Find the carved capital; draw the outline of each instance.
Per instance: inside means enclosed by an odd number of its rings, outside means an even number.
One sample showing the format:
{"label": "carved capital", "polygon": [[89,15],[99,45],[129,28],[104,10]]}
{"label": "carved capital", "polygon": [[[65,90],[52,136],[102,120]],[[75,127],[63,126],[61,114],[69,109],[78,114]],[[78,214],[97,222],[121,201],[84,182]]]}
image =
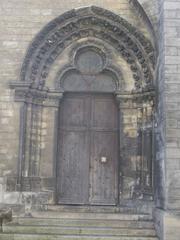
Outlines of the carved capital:
{"label": "carved capital", "polygon": [[116,99],[119,105],[119,107],[120,109],[125,108],[132,108],[132,97],[130,93],[129,94],[127,93],[123,93],[117,92],[116,94],[115,92]]}
{"label": "carved capital", "polygon": [[122,108],[143,108],[144,106],[148,107],[147,106],[153,107],[154,106],[155,98],[155,93],[152,89],[152,91],[139,93],[123,92],[117,92],[115,93],[116,99],[119,104],[119,107]]}
{"label": "carved capital", "polygon": [[33,87],[31,83],[21,82],[11,82],[10,85],[11,89],[14,89],[15,91],[15,101],[20,102],[24,102],[32,104],[39,105],[47,107],[59,107],[59,104],[61,99],[63,95],[63,91],[61,90],[50,89],[43,87],[45,88],[37,88]]}

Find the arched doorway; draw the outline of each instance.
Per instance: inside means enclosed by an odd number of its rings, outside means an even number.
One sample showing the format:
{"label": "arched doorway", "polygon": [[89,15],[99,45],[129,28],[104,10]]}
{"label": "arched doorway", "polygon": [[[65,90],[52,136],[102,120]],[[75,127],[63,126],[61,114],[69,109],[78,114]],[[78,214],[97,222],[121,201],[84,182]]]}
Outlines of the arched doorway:
{"label": "arched doorway", "polygon": [[[155,57],[153,45],[145,36],[125,20],[106,10],[94,6],[71,11],[56,19],[46,26],[36,38],[29,49],[22,68],[21,82],[14,84],[16,100],[22,102],[21,110],[23,126],[20,141],[20,151],[18,171],[19,175],[18,181],[22,191],[54,193],[50,203],[102,204],[113,205],[119,203],[124,205],[141,200],[153,200],[153,140],[154,88],[154,77]],[[68,136],[67,132],[72,132]],[[81,187],[82,183],[86,187]]]}
{"label": "arched doorway", "polygon": [[118,202],[118,175],[119,153],[119,119],[118,105],[113,94],[117,89],[117,85],[118,81],[112,72],[106,69],[105,65],[107,60],[106,54],[98,48],[88,45],[77,50],[75,54],[74,69],[68,70],[61,79],[61,86],[65,91],[63,99],[61,103],[59,114],[58,146],[57,167],[57,202],[65,204],[83,204],[106,205],[116,205]]}

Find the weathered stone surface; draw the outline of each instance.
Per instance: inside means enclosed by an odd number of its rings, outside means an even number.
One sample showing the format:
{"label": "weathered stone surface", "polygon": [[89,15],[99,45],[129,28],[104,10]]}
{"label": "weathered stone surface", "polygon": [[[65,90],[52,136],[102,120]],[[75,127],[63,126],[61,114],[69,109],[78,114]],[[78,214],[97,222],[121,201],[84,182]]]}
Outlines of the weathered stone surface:
{"label": "weathered stone surface", "polygon": [[[167,212],[160,209],[156,209],[154,212],[154,213],[156,220],[156,228],[158,235],[161,238],[159,239],[167,240],[171,239],[174,240],[178,240],[180,235],[180,231],[179,227],[180,223],[180,219],[179,214],[176,214],[176,215],[167,211]],[[178,213],[177,211],[176,213]]]}
{"label": "weathered stone surface", "polygon": [[2,232],[2,225],[10,221],[12,221],[12,210],[11,209],[3,208],[0,207],[0,232]]}
{"label": "weathered stone surface", "polygon": [[[34,37],[46,24],[63,13],[71,9],[93,5],[104,7],[125,19],[134,26],[156,45],[159,62],[156,66],[156,82],[157,92],[155,132],[156,137],[154,153],[155,159],[154,167],[155,175],[155,199],[158,207],[171,210],[173,212],[178,212],[180,208],[180,182],[179,178],[180,164],[180,67],[180,4],[178,0],[154,0],[150,1],[146,0],[131,1],[125,0],[99,0],[60,1],[56,0],[52,1],[46,0],[42,1],[34,0],[30,1],[2,0],[0,5],[0,39],[1,53],[0,66],[1,70],[0,83],[0,196],[0,203],[13,204],[22,203],[22,195],[17,192],[21,190],[33,190],[33,194],[47,191],[50,196],[55,189],[55,171],[53,166],[56,147],[54,143],[54,130],[58,113],[58,100],[54,96],[58,93],[52,93],[51,100],[43,102],[48,90],[44,89],[42,94],[38,95],[38,91],[30,91],[33,96],[38,96],[34,104],[33,112],[29,105],[26,109],[28,114],[24,114],[24,104],[14,102],[14,90],[8,87],[10,81],[19,81],[21,69],[26,50]],[[138,150],[136,143],[136,136],[140,135],[136,108],[129,110],[125,109],[129,103],[125,103],[122,120],[125,125],[122,142],[123,149],[123,160],[126,165],[124,171],[124,193],[125,199],[135,196],[141,199],[142,195],[137,186],[139,177],[135,173],[134,169],[138,167],[139,159],[136,155]],[[128,89],[133,89],[133,79],[140,80],[137,71],[144,60],[137,64],[126,67],[127,62],[117,57],[117,61],[123,70],[125,79],[128,83]],[[164,232],[159,235],[166,239],[179,239],[178,224],[176,217],[170,216],[165,218],[161,226],[164,225]],[[52,86],[52,77],[57,73],[57,68],[68,62],[68,51],[63,55],[63,60],[56,59],[56,63],[48,78],[48,86]],[[47,64],[42,72],[42,76],[46,76],[47,69],[55,58],[55,52],[52,51],[52,55],[47,60]],[[27,178],[29,167],[34,174],[39,173],[40,178]],[[22,86],[18,85],[19,101],[25,98]],[[21,120],[26,117],[30,119],[35,117],[37,121],[27,122],[26,129]],[[31,154],[33,160],[30,166],[27,160],[22,167],[21,162],[29,158]],[[23,145],[24,141],[21,137],[28,128],[27,134],[26,145]],[[128,62],[132,61],[128,53],[124,51],[123,56]],[[23,155],[22,146],[27,149],[31,144],[31,150],[26,151],[26,156]],[[34,205],[42,206],[42,197],[40,193],[39,200]],[[27,103],[31,106],[32,96],[27,95]],[[148,75],[147,69],[143,67],[142,75]],[[45,204],[49,201],[53,204],[53,198],[49,197]],[[42,101],[45,106],[50,108],[41,109]],[[36,60],[40,61],[42,56],[38,55]],[[36,74],[36,66],[32,70]],[[36,151],[32,150],[36,146]],[[28,130],[32,127],[32,131]]]}
{"label": "weathered stone surface", "polygon": [[43,214],[40,211],[38,217],[14,218],[12,223],[3,224],[3,234],[0,235],[0,239],[7,236],[11,237],[13,235],[15,239],[21,235],[24,239],[26,237],[31,239],[32,233],[35,233],[32,238],[43,239],[51,239],[51,236],[55,236],[57,240],[66,238],[71,239],[96,239],[100,240],[107,239],[116,239],[149,240],[157,240],[156,234],[152,220],[152,217],[148,215],[126,214],[112,213],[114,214],[96,213],[88,213],[69,212],[58,211],[54,212],[47,212],[45,218],[45,215],[42,219]]}

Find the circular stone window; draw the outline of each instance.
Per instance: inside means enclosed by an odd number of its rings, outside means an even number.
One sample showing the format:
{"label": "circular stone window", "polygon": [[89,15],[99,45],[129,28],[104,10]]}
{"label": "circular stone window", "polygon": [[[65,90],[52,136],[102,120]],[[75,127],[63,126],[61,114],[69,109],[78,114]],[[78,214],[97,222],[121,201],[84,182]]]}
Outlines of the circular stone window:
{"label": "circular stone window", "polygon": [[80,49],[77,53],[75,57],[75,63],[76,67],[81,73],[86,74],[96,74],[102,71],[104,67],[105,63],[105,55],[99,50],[97,50],[93,48],[83,48],[85,49]]}

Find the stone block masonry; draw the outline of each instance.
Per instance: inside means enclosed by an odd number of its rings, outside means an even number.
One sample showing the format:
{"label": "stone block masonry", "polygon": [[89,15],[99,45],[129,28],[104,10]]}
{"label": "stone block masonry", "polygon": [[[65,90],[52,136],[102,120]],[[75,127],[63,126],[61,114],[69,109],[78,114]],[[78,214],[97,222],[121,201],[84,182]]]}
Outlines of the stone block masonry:
{"label": "stone block masonry", "polygon": [[179,111],[180,99],[179,89],[180,79],[179,70],[180,72],[180,54],[179,50],[180,46],[179,44],[180,40],[179,30],[180,22],[179,18],[180,10],[180,1],[170,0],[159,1],[159,35],[158,40],[160,53],[159,58],[159,73],[158,84],[159,88],[158,111],[159,132],[161,137],[161,154],[157,155],[162,157],[160,161],[162,172],[161,179],[163,178],[162,186],[163,192],[163,200],[159,207],[164,209],[155,212],[157,223],[157,228],[159,232],[160,239],[164,240],[176,240],[180,239],[180,230],[179,232],[180,220],[178,216],[180,209],[180,150],[180,127],[179,123],[180,117]]}
{"label": "stone block masonry", "polygon": [[[50,21],[70,9],[93,5],[105,8],[112,11],[124,18],[140,30],[150,39],[152,36],[147,29],[147,23],[145,23],[140,15],[140,11],[135,11],[129,0],[52,0],[1,0],[0,3],[0,66],[1,71],[0,76],[0,203],[14,204],[22,201],[22,195],[18,193],[17,178],[17,174],[19,161],[20,133],[23,129],[20,125],[20,116],[21,104],[14,102],[14,90],[10,89],[9,84],[12,81],[19,81],[21,68],[26,51],[36,34]],[[156,187],[156,206],[164,210],[156,211],[156,218],[158,223],[161,228],[159,234],[162,240],[180,240],[178,213],[180,213],[180,109],[180,0],[155,0],[151,1],[143,0],[138,1],[146,12],[152,24],[156,36],[159,56],[158,57],[156,85],[158,95],[157,100],[156,125],[156,152],[155,173],[157,177],[155,181]],[[53,169],[48,164],[53,160],[51,157],[53,150],[53,128],[55,124],[49,116],[53,114],[44,112],[42,129],[38,136],[42,140],[40,148],[42,156],[48,160],[44,161],[39,170],[41,175],[45,176],[45,180],[52,175]],[[51,185],[46,184],[45,190],[49,189],[53,184],[54,178]],[[7,183],[10,175],[10,187],[8,190]],[[51,127],[51,131],[47,129],[49,125]]]}
{"label": "stone block masonry", "polygon": [[[0,43],[1,47],[0,52],[1,56],[0,63],[1,74],[0,75],[0,122],[1,126],[0,131],[0,175],[3,177],[10,175],[17,176],[17,171],[19,148],[20,122],[20,117],[19,112],[21,106],[14,102],[14,92],[9,87],[9,81],[18,81],[20,77],[21,66],[27,49],[29,45],[37,33],[51,20],[65,12],[72,9],[91,5],[95,5],[106,8],[118,14],[126,19],[141,30],[145,32],[145,25],[138,16],[135,15],[132,8],[129,4],[129,0],[94,0],[90,1],[86,0],[74,1],[76,0],[60,1],[56,0],[52,1],[48,0],[39,1],[35,0],[24,0],[20,1],[16,0],[1,0],[0,5],[0,14],[1,18],[0,25]],[[47,144],[45,139],[45,141],[42,147]],[[45,127],[42,131],[46,131]]]}
{"label": "stone block masonry", "polygon": [[[180,67],[180,54],[179,50],[180,34],[179,35],[180,27],[180,18],[179,20],[180,12],[180,1],[174,1],[164,0],[164,29],[165,57],[165,65],[166,69],[165,76],[165,94],[166,122],[166,139],[171,139],[171,146],[166,147],[166,163],[170,167],[166,168],[166,172],[167,180],[166,178],[167,196],[167,201],[166,205],[168,209],[180,209],[180,197],[178,193],[180,190],[179,178],[180,170],[180,164],[177,164],[180,158],[180,147],[179,143],[180,139],[180,127],[178,123],[180,119],[179,105],[180,103],[180,77],[179,73]],[[174,71],[170,70],[174,67]],[[176,192],[178,194],[173,194]],[[171,122],[171,124],[167,123]]]}

